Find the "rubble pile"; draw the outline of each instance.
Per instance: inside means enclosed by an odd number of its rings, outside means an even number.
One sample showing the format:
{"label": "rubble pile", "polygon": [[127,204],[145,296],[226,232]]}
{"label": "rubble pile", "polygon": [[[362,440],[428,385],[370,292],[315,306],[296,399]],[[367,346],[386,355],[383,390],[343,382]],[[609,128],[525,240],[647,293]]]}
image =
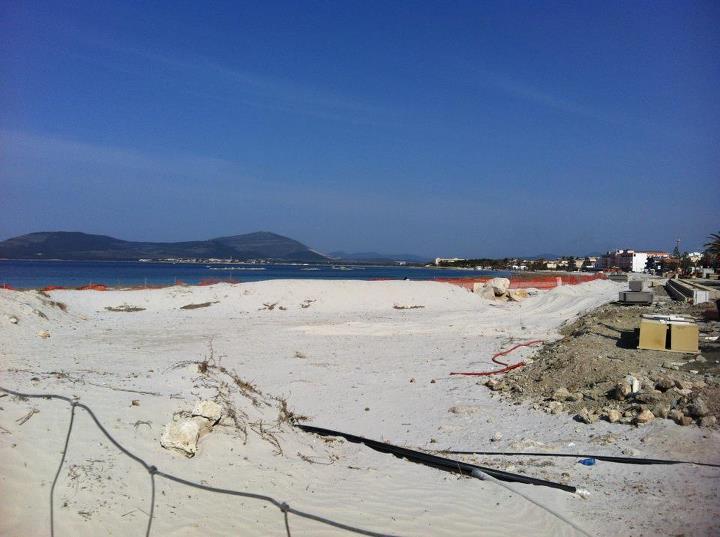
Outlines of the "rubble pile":
{"label": "rubble pile", "polygon": [[[554,414],[567,413],[577,421],[588,424],[601,420],[622,424],[643,425],[658,419],[669,419],[682,426],[695,425],[715,428],[720,410],[720,322],[703,319],[702,313],[705,307],[668,303],[651,306],[637,306],[629,307],[610,304],[597,309],[562,330],[564,338],[542,348],[525,367],[481,382],[490,390],[507,395],[517,400],[531,401],[535,408]],[[700,327],[700,354],[687,354],[637,349],[636,328],[642,313],[694,314]]]}

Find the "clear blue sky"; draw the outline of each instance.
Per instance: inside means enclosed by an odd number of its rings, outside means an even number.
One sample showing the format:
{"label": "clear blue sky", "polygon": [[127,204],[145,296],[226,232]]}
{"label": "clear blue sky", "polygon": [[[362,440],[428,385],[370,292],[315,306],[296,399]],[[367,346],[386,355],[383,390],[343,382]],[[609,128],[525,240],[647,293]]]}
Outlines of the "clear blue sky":
{"label": "clear blue sky", "polygon": [[672,249],[676,237],[688,251],[700,247],[709,233],[720,230],[720,2],[707,2],[349,2],[93,2],[2,2],[0,23],[0,239],[38,230],[79,230],[133,240],[189,240],[264,229],[292,236],[320,250],[404,252],[435,256],[500,256],[544,253],[579,254],[616,247]]}

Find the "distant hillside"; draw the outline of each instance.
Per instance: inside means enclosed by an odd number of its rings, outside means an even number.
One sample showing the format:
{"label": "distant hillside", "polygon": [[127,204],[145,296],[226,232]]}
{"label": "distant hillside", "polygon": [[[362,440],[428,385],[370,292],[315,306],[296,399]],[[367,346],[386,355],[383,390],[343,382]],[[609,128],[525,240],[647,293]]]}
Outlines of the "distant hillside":
{"label": "distant hillside", "polygon": [[94,235],[77,232],[39,232],[20,236],[0,242],[0,258],[15,259],[115,260],[159,259],[170,258],[231,258],[243,260],[252,259],[268,259],[278,261],[327,261],[326,257],[310,249],[298,241],[269,232],[258,232],[199,241],[164,243],[126,241],[103,235]]}
{"label": "distant hillside", "polygon": [[342,251],[336,251],[328,254],[329,257],[340,260],[351,261],[374,262],[403,261],[416,263],[427,262],[428,258],[423,257],[411,254],[383,254],[375,252],[368,252],[350,253]]}

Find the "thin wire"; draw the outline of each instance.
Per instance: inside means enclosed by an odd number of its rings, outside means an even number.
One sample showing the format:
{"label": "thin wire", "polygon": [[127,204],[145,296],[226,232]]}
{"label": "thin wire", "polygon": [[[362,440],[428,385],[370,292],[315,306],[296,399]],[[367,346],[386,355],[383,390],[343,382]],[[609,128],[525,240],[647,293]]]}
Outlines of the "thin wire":
{"label": "thin wire", "polygon": [[50,490],[50,529],[51,537],[54,537],[54,491],[62,469],[64,464],[74,422],[76,405],[72,404],[69,424],[64,446],[61,459]]}
{"label": "thin wire", "polygon": [[[144,467],[151,474],[151,497],[152,503],[145,537],[149,537],[154,514],[155,494],[155,475],[163,477],[169,480],[195,488],[212,492],[244,497],[263,501],[273,504],[284,513],[286,528],[289,536],[289,525],[287,519],[287,512],[307,519],[350,532],[371,537],[397,537],[391,534],[376,532],[356,527],[292,508],[286,502],[281,502],[270,496],[248,492],[217,488],[186,480],[176,476],[159,471],[156,467],[148,463],[119,444],[101,423],[90,407],[65,396],[53,394],[28,394],[8,389],[0,386],[0,391],[22,398],[57,399],[70,403],[72,408],[71,420],[60,466],[55,478],[57,480],[65,458],[74,416],[74,408],[79,407],[85,410],[91,417],[104,436],[124,454],[131,458]],[[55,481],[51,490],[51,537],[54,537],[53,531],[53,504],[52,491],[55,485]]]}
{"label": "thin wire", "polygon": [[592,537],[590,534],[565,517],[559,513],[548,507],[501,481],[477,469],[473,469],[471,474],[475,477],[482,480],[486,479],[506,489],[512,493],[518,495],[556,517],[570,526],[578,532],[587,537]]}
{"label": "thin wire", "polygon": [[149,537],[150,535],[154,514],[155,502],[155,471],[153,471],[154,467],[152,467],[151,471],[149,472],[151,483],[151,501],[148,518],[148,522],[145,537]]}
{"label": "thin wire", "polygon": [[288,505],[269,496],[253,493],[228,489],[223,489],[189,481],[178,477],[158,470],[157,475],[172,481],[203,490],[265,501],[274,505],[282,511],[284,509],[289,513],[341,529],[355,533],[372,537],[393,537],[389,534],[376,532],[359,528],[338,522],[293,508]]}
{"label": "thin wire", "polygon": [[289,507],[290,506],[285,503],[281,506],[281,510],[282,512],[284,517],[284,521],[286,532],[287,537],[291,537],[291,534],[289,525],[288,514]]}
{"label": "thin wire", "polygon": [[566,453],[538,452],[511,452],[489,451],[441,450],[437,453],[450,454],[475,455],[496,456],[520,456],[543,457],[585,458],[593,458],[602,461],[614,463],[645,465],[665,465],[688,464],[709,467],[720,468],[720,464],[691,461],[659,459],[638,457],[627,457],[604,455],[576,454]]}

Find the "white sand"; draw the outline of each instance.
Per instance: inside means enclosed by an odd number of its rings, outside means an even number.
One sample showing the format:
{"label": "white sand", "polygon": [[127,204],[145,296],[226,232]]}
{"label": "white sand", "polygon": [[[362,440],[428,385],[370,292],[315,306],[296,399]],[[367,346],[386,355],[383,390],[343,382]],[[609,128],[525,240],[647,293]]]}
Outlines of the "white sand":
{"label": "white sand", "polygon": [[[278,417],[275,396],[285,397],[292,411],[311,417],[311,424],[423,449],[499,449],[607,453],[718,462],[718,433],[659,420],[639,429],[605,422],[582,426],[566,415],[554,416],[496,398],[474,378],[448,376],[450,371],[490,369],[490,354],[520,341],[557,338],[557,327],[581,313],[615,298],[620,285],[605,281],[559,288],[519,303],[492,304],[456,286],[432,282],[286,281],[132,291],[54,291],[51,299],[67,303],[67,313],[46,304],[36,292],[0,291],[0,385],[25,392],[51,392],[77,397],[92,408],[121,443],[162,470],[206,484],[267,494],[303,510],[368,529],[405,535],[573,535],[575,531],[542,510],[491,483],[459,477],[382,454],[360,445],[324,440],[272,422]],[[589,489],[589,498],[540,487],[513,485],[559,511],[594,535],[707,535],[717,531],[719,470],[689,466],[578,465],[574,459],[496,459],[492,465]],[[79,413],[56,494],[57,535],[140,535],[144,531],[150,491],[148,474],[107,442],[83,412]],[[45,535],[49,526],[49,490],[60,457],[69,416],[68,405],[59,401],[0,399],[1,535]],[[202,492],[159,479],[153,535],[284,535],[282,516],[276,508],[257,501]],[[221,425],[201,440],[197,457],[188,460],[159,446],[161,430],[176,411],[190,410],[199,399],[215,397],[219,389],[256,424],[273,429],[284,454],[251,430],[247,442],[235,428]],[[256,385],[271,405],[255,407],[232,386],[220,386],[198,374],[196,365],[172,366],[208,357],[210,341],[216,362]],[[291,516],[292,535],[339,535],[345,532]],[[124,304],[146,308],[136,313],[105,311]],[[209,307],[185,311],[180,306],[216,301]],[[21,426],[15,421],[33,408],[40,410]],[[521,349],[509,357],[513,362],[529,355],[532,349]],[[447,411],[458,404],[473,408],[459,415]],[[601,440],[608,432],[618,439],[611,445]],[[503,439],[489,442],[499,432]],[[37,336],[46,329],[50,338]]]}

